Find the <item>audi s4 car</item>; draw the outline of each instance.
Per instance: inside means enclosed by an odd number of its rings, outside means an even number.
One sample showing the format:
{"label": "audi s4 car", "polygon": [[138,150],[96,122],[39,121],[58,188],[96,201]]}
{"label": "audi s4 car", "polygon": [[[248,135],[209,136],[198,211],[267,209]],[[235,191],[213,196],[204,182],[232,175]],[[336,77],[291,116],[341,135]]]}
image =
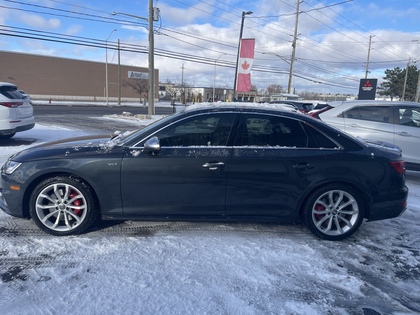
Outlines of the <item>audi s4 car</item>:
{"label": "audi s4 car", "polygon": [[405,170],[401,151],[392,146],[364,143],[320,121],[295,111],[246,104],[239,106],[217,104],[209,107],[191,106],[184,111],[167,117],[141,130],[112,138],[100,137],[75,138],[36,146],[11,156],[1,169],[0,194],[0,208],[8,214],[19,217],[30,217],[45,232],[59,236],[82,233],[94,224],[97,218],[108,220],[185,220],[268,222],[302,222],[318,237],[330,240],[341,240],[353,234],[365,219],[372,221],[397,217],[405,211],[408,191],[405,182]]}

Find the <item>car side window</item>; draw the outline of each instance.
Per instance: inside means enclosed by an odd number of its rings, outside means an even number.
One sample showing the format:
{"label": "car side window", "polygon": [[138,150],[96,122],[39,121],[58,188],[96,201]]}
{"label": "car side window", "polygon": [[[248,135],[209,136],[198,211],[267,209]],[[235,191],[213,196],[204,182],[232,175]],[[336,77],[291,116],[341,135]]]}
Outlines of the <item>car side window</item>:
{"label": "car side window", "polygon": [[343,113],[340,116],[345,118],[352,119],[364,120],[369,121],[385,123],[391,123],[391,114],[392,114],[390,106],[359,106],[348,110]]}
{"label": "car side window", "polygon": [[401,107],[398,109],[399,117],[399,124],[402,125],[407,126],[420,127],[420,109],[418,108],[405,107]]}
{"label": "car side window", "polygon": [[286,117],[252,114],[245,114],[243,122],[236,143],[239,146],[246,146],[293,147],[306,148],[309,144],[309,138],[305,130],[300,121]]}
{"label": "car side window", "polygon": [[161,147],[176,147],[199,146],[226,146],[232,127],[235,115],[230,113],[221,113],[217,114],[203,114],[185,119],[172,125],[167,127],[153,135],[159,138]]}

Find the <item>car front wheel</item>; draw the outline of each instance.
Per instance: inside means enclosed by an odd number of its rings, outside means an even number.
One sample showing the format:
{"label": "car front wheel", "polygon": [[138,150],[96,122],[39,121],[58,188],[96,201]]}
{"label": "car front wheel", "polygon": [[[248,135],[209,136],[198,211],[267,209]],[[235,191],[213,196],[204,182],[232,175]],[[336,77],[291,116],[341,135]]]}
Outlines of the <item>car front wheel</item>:
{"label": "car front wheel", "polygon": [[46,179],[36,186],[30,198],[30,214],[37,226],[47,233],[58,236],[78,234],[86,230],[93,222],[97,215],[95,199],[89,186],[79,179],[71,176],[57,176]]}
{"label": "car front wheel", "polygon": [[357,191],[349,186],[340,184],[330,184],[318,189],[311,194],[304,206],[303,210],[304,220],[306,225],[312,233],[323,239],[332,240],[341,240],[350,236],[359,228],[363,220],[364,214],[364,209],[362,199]]}

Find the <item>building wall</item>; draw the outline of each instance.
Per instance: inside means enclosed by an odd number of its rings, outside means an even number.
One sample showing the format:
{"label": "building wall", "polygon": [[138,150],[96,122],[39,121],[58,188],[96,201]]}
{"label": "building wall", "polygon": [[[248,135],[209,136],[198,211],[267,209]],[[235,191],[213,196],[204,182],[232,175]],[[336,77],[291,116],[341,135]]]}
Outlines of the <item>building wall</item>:
{"label": "building wall", "polygon": [[[105,63],[53,57],[20,53],[16,53],[0,51],[0,82],[10,82],[18,85],[19,89],[24,90],[33,97],[39,96],[64,97],[70,98],[86,97],[101,100],[105,99],[106,93],[106,65]],[[116,100],[118,96],[118,65],[108,63],[108,95],[110,100]],[[128,79],[128,72],[131,71],[148,73],[148,69],[134,66],[120,65],[121,77],[121,83]],[[130,87],[121,86],[121,97],[139,99],[139,94]],[[159,81],[159,71],[155,69],[155,99],[158,99]],[[147,60],[147,53],[143,55]]]}

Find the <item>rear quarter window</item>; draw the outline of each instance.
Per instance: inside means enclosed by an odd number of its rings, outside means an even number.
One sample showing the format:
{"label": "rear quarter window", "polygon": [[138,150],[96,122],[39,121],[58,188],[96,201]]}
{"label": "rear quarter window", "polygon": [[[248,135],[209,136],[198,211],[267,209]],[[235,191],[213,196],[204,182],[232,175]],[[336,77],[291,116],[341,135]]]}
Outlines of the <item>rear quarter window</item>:
{"label": "rear quarter window", "polygon": [[1,94],[9,99],[22,99],[23,97],[23,95],[19,92],[18,92],[16,87],[10,86],[0,86],[0,94]]}
{"label": "rear quarter window", "polygon": [[387,106],[359,106],[350,109],[346,111],[339,115],[339,117],[343,117],[347,119],[353,119],[369,121],[385,123],[391,123],[391,114],[392,116],[391,108]]}

